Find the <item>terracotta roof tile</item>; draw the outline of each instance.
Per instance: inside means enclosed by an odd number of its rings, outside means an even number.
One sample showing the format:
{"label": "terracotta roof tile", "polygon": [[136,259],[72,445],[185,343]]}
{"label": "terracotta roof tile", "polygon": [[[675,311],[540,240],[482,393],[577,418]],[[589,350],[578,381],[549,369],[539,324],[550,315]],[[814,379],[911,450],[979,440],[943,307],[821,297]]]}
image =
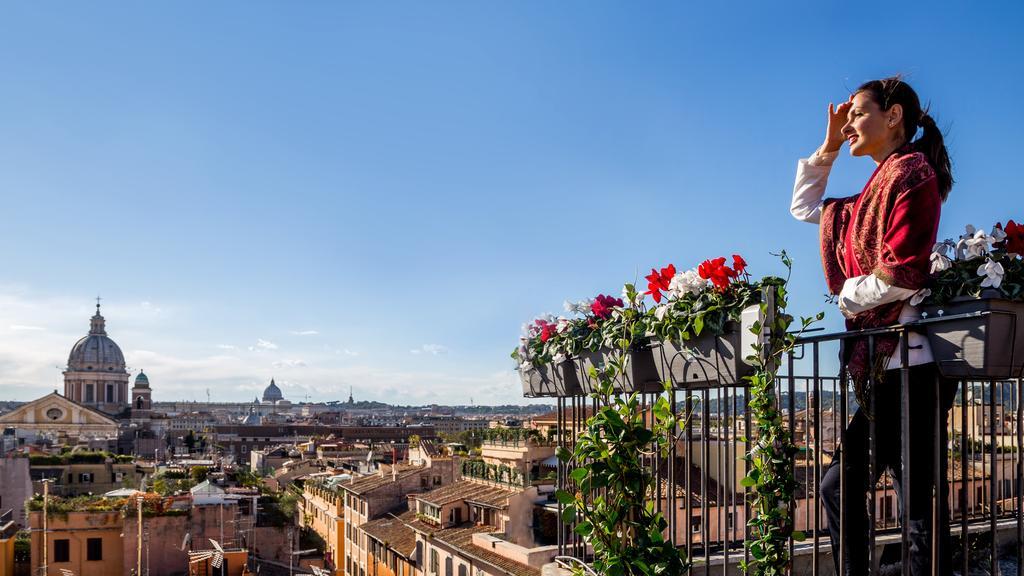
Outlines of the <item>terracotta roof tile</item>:
{"label": "terracotta roof tile", "polygon": [[473,556],[511,576],[540,576],[541,571],[507,558],[488,549],[473,544],[472,539],[474,534],[499,532],[495,526],[466,524],[460,526],[441,529],[418,520],[414,520],[408,524],[414,530],[431,536],[433,540],[447,545],[465,554]]}
{"label": "terracotta roof tile", "polygon": [[518,492],[466,480],[461,481],[423,493],[409,496],[434,505],[439,506],[462,500],[495,508],[503,509],[508,507],[508,498]]}
{"label": "terracotta roof tile", "polygon": [[360,528],[368,535],[409,560],[413,559],[415,554],[416,532],[409,524],[416,521],[416,514],[410,510],[396,516],[391,515],[362,524]]}

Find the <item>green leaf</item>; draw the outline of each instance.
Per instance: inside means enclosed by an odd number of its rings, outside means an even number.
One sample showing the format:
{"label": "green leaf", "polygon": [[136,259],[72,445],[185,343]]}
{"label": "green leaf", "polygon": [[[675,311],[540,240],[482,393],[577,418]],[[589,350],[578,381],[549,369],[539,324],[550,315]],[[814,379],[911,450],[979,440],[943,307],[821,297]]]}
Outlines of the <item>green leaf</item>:
{"label": "green leaf", "polygon": [[590,474],[590,470],[584,467],[582,468],[578,468],[572,471],[570,474],[571,479],[578,483],[582,482]]}
{"label": "green leaf", "polygon": [[572,504],[575,500],[574,496],[568,492],[564,490],[557,490],[555,493],[556,500],[562,504],[567,505]]}

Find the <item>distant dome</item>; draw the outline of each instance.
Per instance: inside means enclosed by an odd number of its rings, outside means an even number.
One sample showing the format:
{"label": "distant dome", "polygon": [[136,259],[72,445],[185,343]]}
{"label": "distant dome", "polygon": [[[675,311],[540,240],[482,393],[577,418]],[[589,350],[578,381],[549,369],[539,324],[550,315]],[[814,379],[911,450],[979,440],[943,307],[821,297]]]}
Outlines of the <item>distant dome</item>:
{"label": "distant dome", "polygon": [[100,314],[98,304],[96,313],[91,319],[90,333],[75,343],[69,355],[67,366],[69,371],[86,371],[120,373],[126,373],[126,365],[123,353],[117,344],[106,335],[105,328],[105,318]]}
{"label": "distant dome", "polygon": [[139,388],[149,388],[149,381],[147,377],[141,369],[140,372],[135,378],[134,387]]}
{"label": "distant dome", "polygon": [[283,394],[272,378],[271,383],[270,383],[263,392],[262,401],[265,402],[275,402],[283,400]]}

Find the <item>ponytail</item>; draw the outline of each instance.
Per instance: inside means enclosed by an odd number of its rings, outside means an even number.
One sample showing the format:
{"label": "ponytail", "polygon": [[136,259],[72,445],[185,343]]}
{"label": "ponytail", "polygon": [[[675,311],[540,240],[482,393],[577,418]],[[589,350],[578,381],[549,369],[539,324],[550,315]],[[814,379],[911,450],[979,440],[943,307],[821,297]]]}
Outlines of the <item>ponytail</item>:
{"label": "ponytail", "polygon": [[[888,110],[895,104],[901,104],[903,112],[903,126],[905,137],[915,151],[923,153],[937,176],[939,193],[942,201],[946,200],[954,182],[952,175],[951,164],[942,133],[926,109],[922,109],[919,98],[914,90],[898,76],[867,82],[860,86],[855,93],[867,92],[883,111]],[[920,126],[922,137],[910,142]]]}
{"label": "ponytail", "polygon": [[951,169],[951,162],[945,145],[943,136],[932,117],[925,110],[921,115],[919,122],[922,132],[920,137],[912,143],[913,149],[925,155],[937,176],[939,193],[942,201],[946,200],[954,182]]}

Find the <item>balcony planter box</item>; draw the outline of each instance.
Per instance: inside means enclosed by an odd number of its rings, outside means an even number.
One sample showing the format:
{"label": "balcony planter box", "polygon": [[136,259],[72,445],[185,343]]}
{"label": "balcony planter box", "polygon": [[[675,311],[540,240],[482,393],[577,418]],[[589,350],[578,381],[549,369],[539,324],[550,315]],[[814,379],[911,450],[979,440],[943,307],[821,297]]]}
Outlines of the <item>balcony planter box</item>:
{"label": "balcony planter box", "polygon": [[925,306],[923,311],[927,319],[982,312],[989,313],[971,317],[927,324],[927,335],[933,356],[942,375],[951,378],[973,378],[996,379],[1018,378],[1024,376],[1024,302],[1014,301],[983,295],[979,298],[969,297],[957,297],[944,306]]}
{"label": "balcony planter box", "polygon": [[[617,377],[613,388],[615,392],[624,393],[640,392],[645,393],[663,392],[663,387],[659,378],[654,359],[649,343],[643,342],[636,345],[626,352],[627,356],[627,366],[623,375]],[[617,357],[621,351],[606,347],[602,347],[598,352],[585,351],[580,354],[580,369],[581,373],[580,384],[586,394],[598,391],[599,382],[593,379],[589,374],[591,366],[601,371],[607,361]]]}
{"label": "balcony planter box", "polygon": [[571,360],[566,360],[558,364],[549,364],[538,367],[532,365],[527,368],[520,368],[520,375],[522,383],[524,396],[532,398],[537,397],[561,397],[577,395],[581,393],[580,383],[577,377],[575,363]]}
{"label": "balcony planter box", "polygon": [[691,340],[680,342],[667,341],[654,343],[653,350],[656,367],[661,380],[671,380],[675,388],[681,389],[722,385],[744,385],[743,378],[753,373],[754,367],[744,362],[743,332],[739,322],[728,322],[725,326],[725,332],[720,335],[706,333]]}

